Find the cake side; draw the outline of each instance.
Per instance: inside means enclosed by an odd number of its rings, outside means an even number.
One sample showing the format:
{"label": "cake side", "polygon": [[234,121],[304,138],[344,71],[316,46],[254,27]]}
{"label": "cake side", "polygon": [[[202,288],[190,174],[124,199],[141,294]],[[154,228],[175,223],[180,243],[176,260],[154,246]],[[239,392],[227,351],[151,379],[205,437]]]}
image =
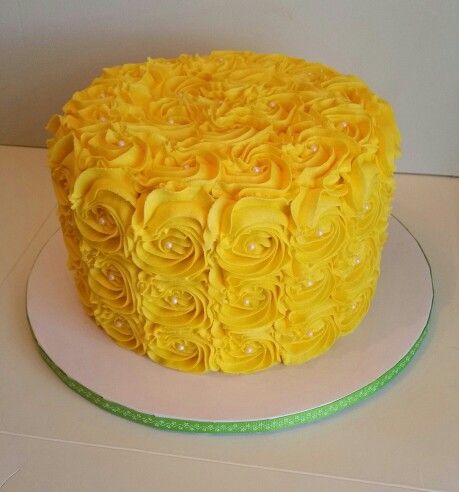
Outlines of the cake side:
{"label": "cake side", "polygon": [[150,59],[145,63],[110,68],[66,104],[62,115],[52,117],[47,127],[55,135],[49,141],[49,161],[69,263],[85,310],[117,343],[166,366],[189,372],[221,371],[231,373],[247,373],[264,369],[278,363],[298,364],[324,353],[339,337],[351,332],[366,314],[375,290],[392,198],[394,161],[399,151],[399,136],[392,110],[358,78],[339,74],[326,66],[280,55],[260,55],[248,52],[214,52],[207,56],[181,56],[175,59]]}

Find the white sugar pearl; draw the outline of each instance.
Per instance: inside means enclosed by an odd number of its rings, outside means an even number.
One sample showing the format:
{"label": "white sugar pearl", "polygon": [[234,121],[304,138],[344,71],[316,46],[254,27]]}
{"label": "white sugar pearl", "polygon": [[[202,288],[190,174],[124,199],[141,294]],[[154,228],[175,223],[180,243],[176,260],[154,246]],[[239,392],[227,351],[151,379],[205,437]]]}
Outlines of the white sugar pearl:
{"label": "white sugar pearl", "polygon": [[365,203],[364,208],[365,211],[369,211],[371,207],[372,206],[368,203]]}
{"label": "white sugar pearl", "polygon": [[245,306],[249,306],[251,303],[250,299],[246,297],[243,299],[243,303]]}
{"label": "white sugar pearl", "polygon": [[254,349],[251,345],[247,345],[249,346],[246,346],[245,351],[246,354],[250,354],[253,353]]}
{"label": "white sugar pearl", "polygon": [[177,303],[179,302],[177,297],[176,296],[172,296],[170,300],[171,304],[175,305],[179,304]]}
{"label": "white sugar pearl", "polygon": [[106,96],[105,92],[101,92],[100,95],[100,97],[105,98],[103,97],[107,97]]}
{"label": "white sugar pearl", "polygon": [[317,152],[318,150],[318,146],[316,144],[312,144],[309,148],[309,150],[313,153]]}
{"label": "white sugar pearl", "polygon": [[348,123],[346,121],[343,121],[340,123],[340,127],[344,129],[348,127]]}
{"label": "white sugar pearl", "polygon": [[169,118],[168,120],[168,124],[170,125],[174,125],[175,124],[175,120],[173,118]]}
{"label": "white sugar pearl", "polygon": [[312,287],[314,284],[313,279],[312,281],[311,279],[307,281],[307,287]]}
{"label": "white sugar pearl", "polygon": [[107,276],[108,280],[112,282],[116,280],[116,277],[114,273],[110,272],[109,272]]}
{"label": "white sugar pearl", "polygon": [[98,223],[101,225],[105,225],[107,222],[106,218],[104,216],[100,216],[98,220]]}
{"label": "white sugar pearl", "polygon": [[120,328],[124,326],[124,321],[120,319],[117,319],[115,322],[115,327]]}
{"label": "white sugar pearl", "polygon": [[277,107],[277,103],[274,101],[270,101],[269,104],[270,107],[273,108]]}
{"label": "white sugar pearl", "polygon": [[314,336],[314,332],[313,331],[309,331],[308,334],[309,337],[313,337]]}
{"label": "white sugar pearl", "polygon": [[355,310],[357,306],[356,303],[354,303],[351,305],[351,309],[354,310]]}
{"label": "white sugar pearl", "polygon": [[126,144],[126,142],[122,139],[120,139],[117,144],[120,147],[124,147]]}
{"label": "white sugar pearl", "polygon": [[261,168],[258,166],[253,166],[252,168],[252,172],[255,174],[259,174],[261,172]]}
{"label": "white sugar pearl", "polygon": [[324,235],[324,231],[322,229],[318,229],[316,234],[317,234],[318,237],[322,237]]}
{"label": "white sugar pearl", "polygon": [[166,241],[165,245],[164,245],[166,249],[171,250],[173,247],[173,243],[170,241]]}
{"label": "white sugar pearl", "polygon": [[221,63],[225,62],[224,61],[224,58],[221,58],[221,57],[217,60]]}
{"label": "white sugar pearl", "polygon": [[102,122],[106,122],[107,120],[107,118],[103,116],[98,119]]}
{"label": "white sugar pearl", "polygon": [[247,246],[247,250],[253,252],[251,251],[255,251],[256,247],[256,244],[252,242],[249,242]]}
{"label": "white sugar pearl", "polygon": [[358,256],[357,255],[354,259],[354,263],[355,265],[359,265],[361,262],[361,258]]}
{"label": "white sugar pearl", "polygon": [[185,169],[189,169],[190,168],[190,164],[189,163],[185,163],[184,165],[183,163],[183,168]]}
{"label": "white sugar pearl", "polygon": [[179,343],[177,346],[178,351],[182,352],[185,351],[185,345],[183,343]]}

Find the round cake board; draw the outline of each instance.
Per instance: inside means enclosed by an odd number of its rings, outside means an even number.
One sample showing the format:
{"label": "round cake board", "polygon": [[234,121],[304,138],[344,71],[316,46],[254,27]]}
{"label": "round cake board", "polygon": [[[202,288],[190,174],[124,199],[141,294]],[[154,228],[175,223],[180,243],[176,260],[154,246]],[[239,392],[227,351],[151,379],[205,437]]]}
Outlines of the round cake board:
{"label": "round cake board", "polygon": [[217,433],[268,432],[311,422],[333,414],[365,399],[383,387],[406,367],[425,337],[433,299],[432,279],[429,264],[418,242],[398,220],[391,217],[386,245],[384,249],[377,291],[367,316],[353,333],[338,340],[327,353],[300,366],[278,366],[252,375],[232,375],[213,373],[198,375],[180,372],[157,365],[148,359],[117,346],[83,311],[66,264],[67,255],[60,230],[51,238],[39,254],[29,278],[27,293],[27,310],[32,330],[42,357],[59,377],[72,389],[99,407],[130,420],[157,428],[179,431]]}

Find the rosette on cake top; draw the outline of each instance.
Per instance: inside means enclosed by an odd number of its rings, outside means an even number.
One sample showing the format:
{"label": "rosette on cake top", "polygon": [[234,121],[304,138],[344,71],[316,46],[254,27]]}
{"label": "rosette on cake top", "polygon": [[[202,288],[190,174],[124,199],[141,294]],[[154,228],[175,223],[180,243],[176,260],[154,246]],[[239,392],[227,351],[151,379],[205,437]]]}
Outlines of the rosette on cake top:
{"label": "rosette on cake top", "polygon": [[339,337],[351,332],[365,316],[376,288],[393,190],[394,160],[399,152],[399,135],[391,107],[355,76],[343,75],[326,66],[277,54],[265,55],[248,52],[214,52],[206,56],[180,56],[174,59],[149,59],[144,63],[123,65],[104,70],[87,88],[74,94],[61,113],[52,117],[47,127],[54,135],[48,142],[49,162],[71,271],[85,310],[117,344],[171,368],[191,372],[251,373],[279,364],[300,364],[327,351]]}

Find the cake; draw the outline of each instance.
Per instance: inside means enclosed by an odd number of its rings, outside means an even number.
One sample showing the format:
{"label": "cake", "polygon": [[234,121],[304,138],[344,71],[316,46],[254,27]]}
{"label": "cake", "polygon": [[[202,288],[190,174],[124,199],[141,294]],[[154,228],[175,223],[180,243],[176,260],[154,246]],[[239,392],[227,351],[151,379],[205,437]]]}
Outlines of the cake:
{"label": "cake", "polygon": [[47,127],[53,135],[48,142],[49,162],[69,264],[84,309],[116,343],[169,368],[196,373],[211,371],[239,374],[264,370],[276,364],[301,364],[326,352],[339,337],[353,332],[367,312],[376,288],[392,197],[394,161],[399,152],[399,136],[392,109],[356,76],[344,75],[327,66],[281,55],[223,51],[203,56],[182,55],[174,59],[157,59],[105,69],[86,89],[75,93],[64,106],[62,115],[53,115]]}

